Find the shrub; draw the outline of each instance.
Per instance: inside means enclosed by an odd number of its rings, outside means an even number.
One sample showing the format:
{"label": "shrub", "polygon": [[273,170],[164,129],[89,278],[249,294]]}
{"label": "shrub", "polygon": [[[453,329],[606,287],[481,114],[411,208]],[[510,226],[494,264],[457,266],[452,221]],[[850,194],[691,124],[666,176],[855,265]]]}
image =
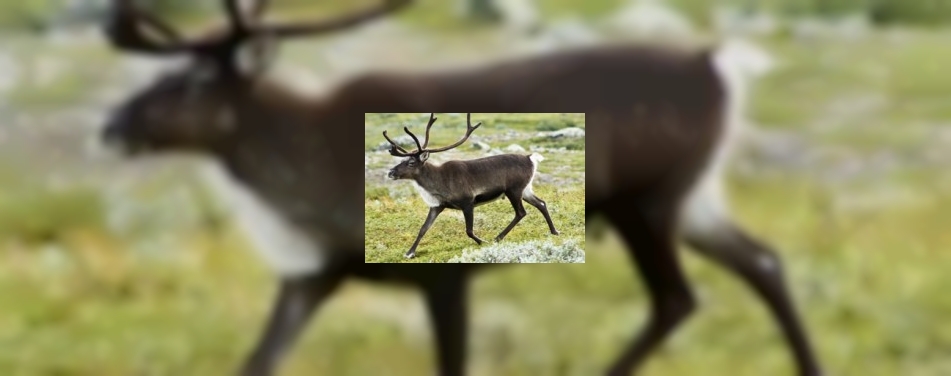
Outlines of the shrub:
{"label": "shrub", "polygon": [[869,16],[876,24],[934,24],[951,21],[951,2],[944,0],[784,0],[752,2],[741,0],[724,0],[720,1],[700,0],[669,0],[670,3],[676,6],[696,20],[705,21],[714,7],[723,4],[737,5],[747,10],[756,9],[773,13],[783,16],[800,17],[804,16],[821,17],[835,17],[848,14],[863,13]]}
{"label": "shrub", "polygon": [[99,228],[103,226],[105,214],[99,193],[91,188],[75,188],[60,190],[52,190],[35,187],[15,192],[5,191],[0,199],[0,239],[16,239],[27,242],[38,243],[57,240],[65,233],[78,228]]}
{"label": "shrub", "polygon": [[585,252],[581,249],[577,240],[571,240],[557,245],[550,240],[544,241],[530,241],[518,243],[498,243],[478,248],[472,248],[464,250],[462,255],[454,257],[447,262],[451,263],[585,263]]}
{"label": "shrub", "polygon": [[365,186],[365,200],[377,200],[384,197],[388,197],[390,192],[386,187],[373,187]]}

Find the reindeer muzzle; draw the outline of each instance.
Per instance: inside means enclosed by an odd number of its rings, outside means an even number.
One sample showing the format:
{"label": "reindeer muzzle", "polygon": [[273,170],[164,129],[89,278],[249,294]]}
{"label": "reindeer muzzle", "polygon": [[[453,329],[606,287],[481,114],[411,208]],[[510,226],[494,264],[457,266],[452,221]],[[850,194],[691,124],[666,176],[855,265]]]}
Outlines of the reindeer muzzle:
{"label": "reindeer muzzle", "polygon": [[133,156],[152,149],[152,145],[143,141],[137,143],[131,133],[130,126],[132,123],[130,118],[122,112],[118,112],[108,119],[101,133],[100,138],[101,142],[106,148],[116,150],[126,156]]}

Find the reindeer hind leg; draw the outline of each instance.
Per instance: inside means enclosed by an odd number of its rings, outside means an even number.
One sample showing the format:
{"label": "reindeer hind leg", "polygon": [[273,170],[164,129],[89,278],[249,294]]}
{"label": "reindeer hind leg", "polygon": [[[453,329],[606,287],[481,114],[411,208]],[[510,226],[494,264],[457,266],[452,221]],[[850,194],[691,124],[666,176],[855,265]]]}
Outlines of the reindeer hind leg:
{"label": "reindeer hind leg", "polygon": [[681,221],[683,238],[693,250],[739,277],[764,301],[781,329],[797,363],[800,375],[821,375],[822,371],[807,332],[799,317],[795,305],[786,285],[781,259],[770,246],[756,239],[732,220],[728,211],[722,188],[722,181],[710,180],[699,186],[691,195],[685,206]]}
{"label": "reindeer hind leg", "polygon": [[515,216],[508,226],[495,238],[495,242],[501,241],[526,215],[527,214],[521,201],[522,198],[519,194],[511,192],[506,192],[505,195],[509,200],[515,212]]}
{"label": "reindeer hind leg", "polygon": [[524,193],[523,199],[542,213],[548,225],[551,235],[558,235],[559,233],[556,229],[547,208],[547,203],[543,200],[535,195],[529,188]]}

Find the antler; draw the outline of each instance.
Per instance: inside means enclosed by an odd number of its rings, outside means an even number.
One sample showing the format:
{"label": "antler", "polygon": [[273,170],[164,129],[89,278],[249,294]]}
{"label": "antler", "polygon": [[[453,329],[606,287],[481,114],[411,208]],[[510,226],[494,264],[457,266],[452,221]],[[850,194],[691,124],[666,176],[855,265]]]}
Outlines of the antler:
{"label": "antler", "polygon": [[[294,37],[335,31],[351,27],[398,10],[410,4],[413,0],[387,0],[381,5],[360,11],[337,19],[314,22],[291,23],[264,25],[258,21],[269,3],[269,0],[255,0],[249,10],[242,10],[238,0],[224,0],[224,5],[229,21],[230,27],[223,31],[214,32],[203,37],[188,41],[183,40],[176,31],[154,16],[145,12],[133,5],[132,0],[114,0],[114,9],[105,26],[106,36],[115,47],[133,51],[152,54],[168,54],[186,52],[219,56],[231,54],[240,44],[253,37],[263,35],[282,37]],[[146,26],[162,34],[164,41],[157,41],[142,33],[141,26]]]}
{"label": "antler", "polygon": [[404,157],[409,156],[416,155],[423,152],[423,148],[420,144],[418,138],[406,127],[404,127],[404,131],[413,139],[417,147],[416,152],[410,152],[406,150],[400,146],[388,137],[386,131],[383,131],[383,135],[389,143],[394,146],[390,148],[390,154],[396,156]]}
{"label": "antler", "polygon": [[410,4],[414,0],[386,0],[382,5],[365,9],[343,17],[327,21],[305,22],[292,24],[262,25],[252,30],[253,33],[260,34],[266,34],[281,37],[292,37],[305,36],[311,34],[331,32],[352,27],[357,25],[383,16],[401,9]]}
{"label": "antler", "polygon": [[428,145],[430,138],[430,130],[432,126],[437,119],[437,118],[434,117],[434,113],[431,113],[431,115],[426,128],[425,135],[425,139],[424,143],[421,148],[426,148]]}
{"label": "antler", "polygon": [[116,0],[114,8],[104,27],[105,34],[112,44],[119,48],[145,52],[160,53],[165,51],[166,47],[143,34],[140,26],[147,26],[160,33],[167,43],[181,42],[179,34],[165,23],[149,14],[142,12],[133,5],[131,0]]}
{"label": "antler", "polygon": [[395,156],[404,157],[417,155],[426,152],[432,153],[446,151],[457,147],[465,142],[469,138],[473,131],[479,127],[482,123],[480,122],[473,126],[471,123],[471,113],[467,113],[467,129],[465,135],[458,141],[451,145],[440,148],[432,149],[427,149],[429,138],[430,129],[436,120],[432,112],[426,128],[425,141],[421,146],[417,137],[405,126],[404,131],[413,139],[417,147],[417,151],[410,152],[400,146],[388,137],[387,132],[383,130],[383,136],[392,146],[389,151],[391,155]]}
{"label": "antler", "polygon": [[391,155],[404,157],[421,153],[429,142],[429,132],[431,127],[437,119],[434,117],[434,113],[431,113],[430,119],[427,125],[425,136],[425,141],[423,145],[420,145],[418,138],[406,127],[404,127],[404,131],[413,139],[417,147],[416,152],[409,152],[390,139],[385,131],[383,131],[383,137],[397,149],[391,148],[390,151]]}
{"label": "antler", "polygon": [[445,147],[434,149],[426,149],[425,151],[432,153],[446,151],[457,147],[462,144],[467,140],[474,130],[478,128],[482,123],[480,122],[473,126],[471,124],[471,113],[467,113],[467,129],[464,137],[455,143],[451,145]]}

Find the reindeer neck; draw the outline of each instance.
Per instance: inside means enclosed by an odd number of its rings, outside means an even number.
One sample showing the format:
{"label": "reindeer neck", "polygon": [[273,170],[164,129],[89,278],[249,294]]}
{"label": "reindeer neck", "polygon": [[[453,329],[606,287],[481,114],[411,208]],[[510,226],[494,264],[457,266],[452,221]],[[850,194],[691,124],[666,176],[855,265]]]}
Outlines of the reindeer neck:
{"label": "reindeer neck", "polygon": [[324,110],[326,106],[322,98],[312,96],[303,94],[291,89],[286,85],[276,81],[268,80],[262,80],[257,83],[248,91],[247,96],[249,104],[259,107],[263,110],[290,113],[300,114],[311,119]]}
{"label": "reindeer neck", "polygon": [[358,209],[362,202],[362,191],[340,188],[355,186],[359,179],[351,178],[350,173],[338,164],[334,153],[339,144],[325,126],[321,126],[326,117],[315,110],[320,104],[312,100],[306,102],[297,96],[284,99],[249,97],[237,106],[238,127],[231,139],[218,155],[232,178],[244,185],[278,214],[310,232],[335,235],[320,235],[332,238],[334,243],[352,246],[363,240],[363,214]]}
{"label": "reindeer neck", "polygon": [[436,164],[432,162],[427,162],[421,167],[416,179],[415,180],[417,184],[429,191],[435,191],[442,188],[439,183],[440,181],[439,176],[441,167],[441,164]]}
{"label": "reindeer neck", "polygon": [[223,142],[219,155],[226,160],[237,158],[243,154],[268,152],[267,148],[272,148],[282,141],[286,145],[291,145],[287,140],[296,136],[308,136],[299,132],[318,131],[314,125],[323,104],[316,99],[300,95],[275,82],[262,80],[252,86],[238,89],[238,94],[231,100],[238,124],[233,136]]}
{"label": "reindeer neck", "polygon": [[224,142],[218,153],[234,176],[252,186],[263,189],[304,183],[298,180],[309,178],[315,165],[319,165],[330,140],[317,125],[322,102],[299,95],[275,83],[263,81],[233,100],[236,114],[237,125],[233,135]]}

